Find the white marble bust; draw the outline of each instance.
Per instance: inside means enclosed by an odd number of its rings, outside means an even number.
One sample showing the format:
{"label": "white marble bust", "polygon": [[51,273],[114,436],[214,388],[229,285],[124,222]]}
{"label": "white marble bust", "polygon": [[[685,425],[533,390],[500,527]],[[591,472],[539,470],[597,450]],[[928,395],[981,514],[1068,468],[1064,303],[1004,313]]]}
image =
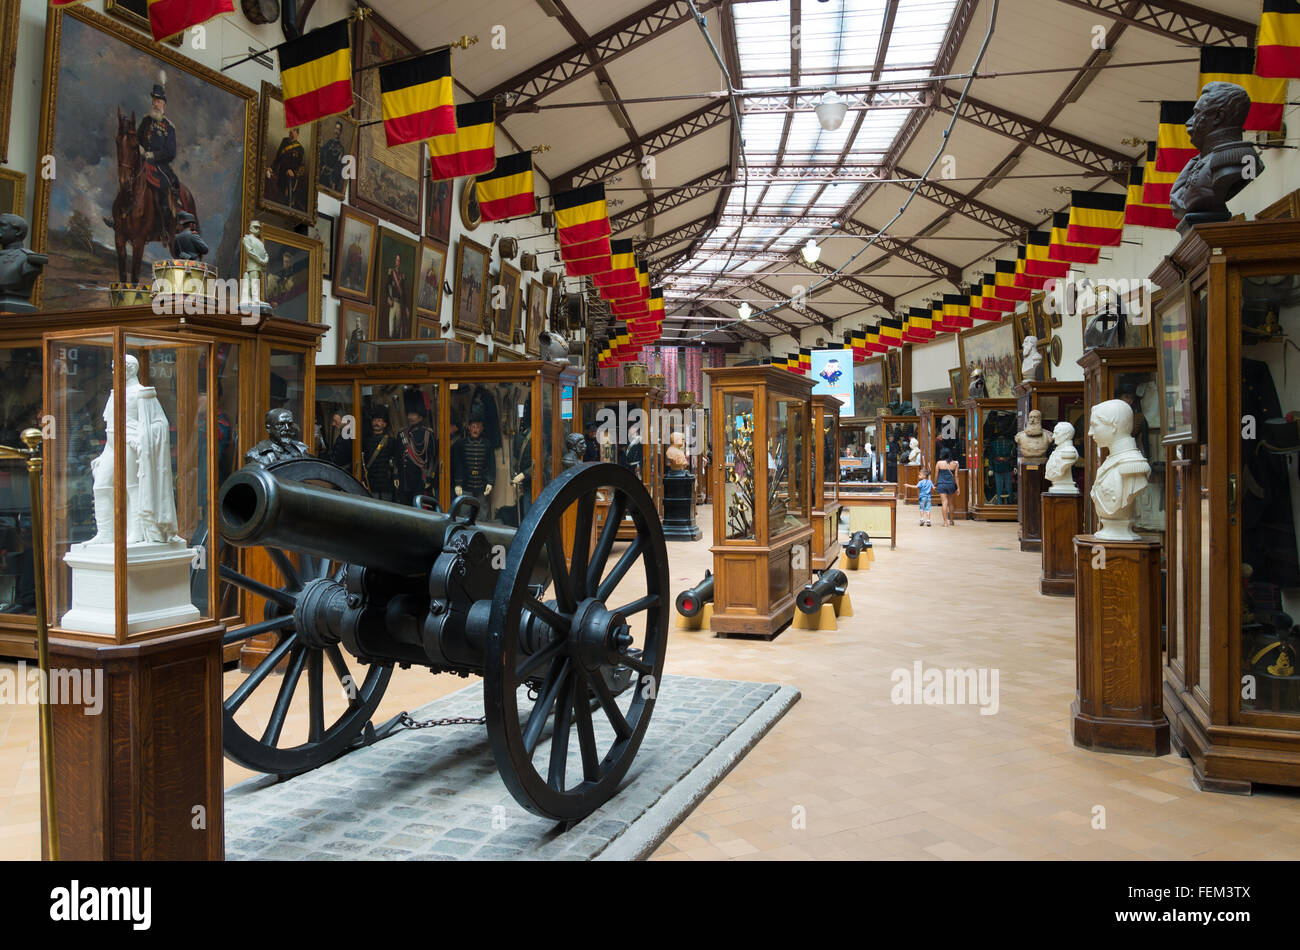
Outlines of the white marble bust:
{"label": "white marble bust", "polygon": [[1073,444],[1075,429],[1071,423],[1063,421],[1057,423],[1052,432],[1052,438],[1055,446],[1045,466],[1044,474],[1051,484],[1048,494],[1067,495],[1079,495],[1072,473],[1074,464],[1078,457],[1078,453]]}
{"label": "white marble bust", "polygon": [[1028,415],[1025,429],[1015,435],[1015,441],[1018,448],[1020,459],[1027,464],[1040,464],[1047,456],[1053,438],[1042,429],[1042,413],[1038,410],[1032,410]]}
{"label": "white marble bust", "polygon": [[1132,437],[1133,411],[1129,404],[1119,399],[1112,399],[1093,407],[1088,435],[1099,449],[1109,449],[1109,454],[1096,471],[1091,489],[1091,497],[1102,525],[1095,535],[1099,540],[1134,541],[1141,539],[1132,529],[1134,507],[1138,496],[1146,489],[1151,468]]}
{"label": "white marble bust", "polygon": [[914,437],[909,440],[909,452],[907,462],[910,465],[919,465],[921,460],[921,452],[919,442],[917,438]]}
{"label": "white marble bust", "polygon": [[1031,335],[1025,337],[1022,346],[1022,380],[1038,380],[1042,361],[1042,354],[1037,350],[1038,339]]}

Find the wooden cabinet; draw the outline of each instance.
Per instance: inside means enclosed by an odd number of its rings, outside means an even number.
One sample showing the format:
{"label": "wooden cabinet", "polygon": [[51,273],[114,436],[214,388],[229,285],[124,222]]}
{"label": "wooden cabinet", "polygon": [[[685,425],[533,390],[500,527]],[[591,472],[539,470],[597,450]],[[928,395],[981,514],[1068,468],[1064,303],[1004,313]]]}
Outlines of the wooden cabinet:
{"label": "wooden cabinet", "polygon": [[838,499],[839,447],[839,411],[842,401],[831,395],[812,396],[812,438],[810,442],[808,484],[812,485],[812,543],[811,566],[814,571],[825,570],[836,558],[840,549],[839,528],[841,505]]}
{"label": "wooden cabinet", "polygon": [[796,592],[810,579],[809,558],[812,534],[809,471],[812,431],[811,380],[770,366],[706,368],[711,386],[711,415],[714,455],[712,469],[713,488],[715,607],[711,628],[718,634],[772,638],[792,619]]}
{"label": "wooden cabinet", "polygon": [[1280,220],[1198,226],[1190,231],[1151,277],[1163,288],[1154,329],[1166,443],[1162,449],[1169,473],[1163,496],[1168,509],[1164,695],[1175,747],[1192,758],[1194,779],[1202,789],[1245,793],[1256,783],[1300,786],[1300,678],[1296,621],[1300,618],[1300,440],[1293,413],[1300,408],[1300,379],[1293,350],[1300,331],[1300,221]]}
{"label": "wooden cabinet", "polygon": [[1018,515],[1018,474],[1016,464],[1016,400],[1012,398],[967,399],[963,404],[966,415],[966,460],[969,516],[977,520],[1015,520]]}
{"label": "wooden cabinet", "polygon": [[[1074,428],[1073,443],[1079,455],[1074,471],[1076,486],[1082,490],[1082,483],[1085,432],[1083,426],[1084,404],[1083,383],[1046,380],[1028,380],[1018,384],[1015,390],[1017,402],[1017,432],[1026,429],[1031,411],[1040,412],[1043,431],[1050,435],[1059,422],[1069,422]],[[1021,551],[1041,550],[1043,534],[1041,495],[1049,486],[1041,463],[1021,463],[1018,468],[1020,480],[1018,499]]]}
{"label": "wooden cabinet", "polygon": [[905,503],[916,503],[917,467],[905,464],[910,451],[910,443],[913,438],[919,439],[919,416],[900,416],[890,415],[882,411],[878,416],[875,430],[876,442],[875,450],[882,470],[882,481],[897,484],[899,498]]}
{"label": "wooden cabinet", "polygon": [[[936,466],[946,448],[950,458],[957,460],[963,467],[954,474],[960,491],[953,497],[953,518],[958,519],[968,518],[968,501],[969,495],[966,465],[966,432],[967,418],[964,410],[950,407],[927,407],[920,410],[919,439],[922,451],[922,463],[930,468],[932,482],[937,478]],[[933,498],[933,505],[937,508],[940,504],[937,492]]]}
{"label": "wooden cabinet", "polygon": [[[622,464],[636,472],[650,493],[661,519],[663,512],[663,495],[664,451],[671,433],[661,429],[672,427],[664,422],[664,390],[645,386],[583,387],[578,389],[578,412],[584,433],[588,434],[588,459]],[[619,527],[618,540],[633,540],[637,535],[630,514]],[[598,499],[596,506],[596,531],[603,525],[609,502]]]}

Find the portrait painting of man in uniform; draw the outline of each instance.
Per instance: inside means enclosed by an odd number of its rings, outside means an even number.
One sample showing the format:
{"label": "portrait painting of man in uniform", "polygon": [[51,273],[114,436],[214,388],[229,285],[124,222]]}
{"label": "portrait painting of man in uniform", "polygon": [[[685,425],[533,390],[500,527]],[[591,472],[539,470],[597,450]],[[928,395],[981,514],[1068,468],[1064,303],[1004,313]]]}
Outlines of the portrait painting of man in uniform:
{"label": "portrait painting of man in uniform", "polygon": [[261,93],[258,198],[258,209],[270,211],[295,221],[310,224],[315,220],[318,157],[315,145],[314,123],[291,128],[286,127],[284,103],[280,88],[264,81]]}

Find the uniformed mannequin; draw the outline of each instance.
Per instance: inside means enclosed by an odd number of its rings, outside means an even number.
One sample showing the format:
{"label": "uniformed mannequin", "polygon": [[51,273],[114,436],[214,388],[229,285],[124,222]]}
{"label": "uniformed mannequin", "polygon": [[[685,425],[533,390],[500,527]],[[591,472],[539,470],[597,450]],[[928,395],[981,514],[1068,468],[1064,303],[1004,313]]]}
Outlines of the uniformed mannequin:
{"label": "uniformed mannequin", "polygon": [[371,410],[369,431],[363,436],[362,452],[363,474],[373,497],[390,501],[395,500],[395,462],[398,449],[397,441],[389,430],[388,414],[382,407]]}
{"label": "uniformed mannequin", "polygon": [[495,467],[492,444],[485,435],[483,417],[476,411],[472,411],[465,436],[454,445],[452,451],[452,476],[456,496],[467,494],[482,499],[485,509],[493,487],[491,480]]}
{"label": "uniformed mannequin", "polygon": [[433,430],[427,422],[428,410],[424,403],[423,393],[417,392],[407,392],[405,401],[408,426],[399,433],[400,455],[397,464],[398,485],[397,490],[397,501],[402,504],[410,504],[417,495],[437,495],[437,441]]}

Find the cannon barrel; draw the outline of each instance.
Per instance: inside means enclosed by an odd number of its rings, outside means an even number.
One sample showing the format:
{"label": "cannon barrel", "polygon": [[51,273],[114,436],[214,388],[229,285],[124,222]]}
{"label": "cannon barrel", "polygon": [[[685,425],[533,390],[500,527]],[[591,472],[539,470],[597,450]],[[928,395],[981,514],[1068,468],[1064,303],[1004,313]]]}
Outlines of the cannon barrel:
{"label": "cannon barrel", "polygon": [[[222,485],[218,501],[219,527],[224,540],[237,546],[264,546],[288,549],[315,556],[363,566],[402,576],[425,575],[441,552],[447,530],[458,522],[449,514],[432,512],[283,479],[262,468],[246,467],[233,474]],[[487,524],[476,526],[491,544],[509,547],[515,533],[513,529]]]}
{"label": "cannon barrel", "polygon": [[831,569],[823,572],[817,580],[810,583],[801,590],[796,600],[798,608],[806,614],[816,613],[830,596],[841,596],[847,591],[848,576],[840,569]]}
{"label": "cannon barrel", "polygon": [[700,583],[679,593],[676,599],[676,608],[680,615],[687,618],[694,617],[700,614],[705,604],[712,602],[714,598],[714,576],[706,570],[706,576]]}
{"label": "cannon barrel", "polygon": [[850,558],[855,558],[859,557],[863,550],[872,548],[872,543],[867,532],[863,530],[859,530],[852,534],[844,549],[846,556]]}

